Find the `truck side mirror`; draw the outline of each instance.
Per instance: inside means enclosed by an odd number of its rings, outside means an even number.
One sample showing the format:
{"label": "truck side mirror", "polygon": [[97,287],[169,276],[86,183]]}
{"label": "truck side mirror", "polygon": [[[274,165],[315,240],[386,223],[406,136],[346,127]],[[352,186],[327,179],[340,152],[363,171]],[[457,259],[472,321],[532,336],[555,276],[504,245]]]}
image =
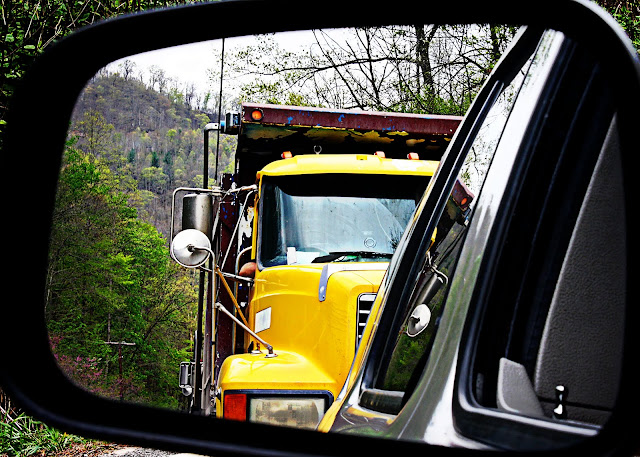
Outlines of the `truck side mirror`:
{"label": "truck side mirror", "polygon": [[212,236],[213,214],[213,198],[211,194],[207,193],[191,193],[184,196],[182,202],[183,206],[182,213],[182,230],[191,229],[196,229],[210,238]]}
{"label": "truck side mirror", "polygon": [[171,244],[171,253],[173,258],[181,265],[187,268],[197,268],[206,262],[210,255],[213,257],[213,253],[211,250],[211,243],[208,237],[201,231],[194,229],[186,229],[176,235]]}
{"label": "truck side mirror", "polygon": [[[182,209],[181,230],[175,237],[171,234],[171,245],[170,252],[173,259],[182,266],[188,268],[196,268],[202,265],[213,253],[211,249],[211,243],[213,220],[213,196],[209,193],[191,193],[184,196],[182,200]],[[171,218],[173,227],[176,214],[174,210],[177,192],[199,190],[195,189],[179,188],[174,192]]]}
{"label": "truck side mirror", "polygon": [[193,389],[191,385],[192,371],[192,362],[183,362],[180,364],[179,381],[179,387],[182,389],[183,395],[188,396],[192,395]]}

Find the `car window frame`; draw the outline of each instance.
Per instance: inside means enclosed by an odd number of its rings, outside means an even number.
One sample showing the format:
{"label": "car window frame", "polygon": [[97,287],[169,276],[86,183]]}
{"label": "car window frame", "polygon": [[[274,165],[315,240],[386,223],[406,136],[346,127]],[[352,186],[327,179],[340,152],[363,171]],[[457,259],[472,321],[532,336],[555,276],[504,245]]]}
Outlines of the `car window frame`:
{"label": "car window frame", "polygon": [[[427,424],[416,425],[416,422],[420,421],[420,415],[424,415],[428,418],[429,414],[424,411],[424,407],[429,404],[429,400],[425,400],[424,397],[430,395],[427,390],[415,394],[416,397],[421,396],[420,400],[410,400],[407,406],[407,411],[403,410],[396,415],[382,412],[377,413],[368,408],[360,401],[363,391],[367,388],[366,379],[361,376],[357,381],[363,384],[353,391],[357,393],[357,396],[353,396],[346,402],[346,406],[342,408],[340,417],[336,422],[347,422],[358,425],[358,416],[366,413],[368,421],[372,424],[371,427],[383,433],[399,433],[400,437],[405,436],[409,439],[415,439],[416,434],[424,433],[423,439],[429,442],[435,443],[427,438],[428,433],[422,432],[427,428]],[[581,427],[576,428],[562,424],[555,424],[551,427],[541,428],[542,434],[538,435],[538,438],[545,438],[544,433],[548,433],[551,429],[554,436],[547,441],[555,445],[581,445],[584,437],[593,435],[587,428]],[[563,46],[560,57],[553,63],[554,68],[543,88],[543,91],[552,90],[558,74],[562,72],[567,52],[567,46]],[[524,142],[527,143],[532,141],[531,137],[536,134],[536,126],[544,115],[544,110],[539,110],[536,103],[536,107],[532,111],[537,114],[532,121],[523,134]],[[448,376],[443,377],[448,379],[449,386],[444,388],[453,391],[452,381],[456,373],[456,368],[453,366]],[[532,431],[528,428],[533,424],[528,419],[519,417],[518,426],[523,426],[523,430]],[[375,400],[384,403],[384,393],[375,392]],[[399,402],[398,398],[391,398],[388,403]],[[438,393],[434,393],[436,403],[440,400]],[[428,366],[423,373],[423,377],[427,377]],[[499,444],[500,440],[493,441],[493,445]],[[423,412],[418,412],[418,406],[423,408]],[[458,429],[452,422],[451,429]],[[459,399],[455,397],[457,403],[456,408],[459,406]],[[542,97],[542,104],[546,103],[544,97]],[[453,422],[457,422],[458,418],[452,418]],[[491,243],[486,246],[491,250]],[[500,197],[496,196],[495,200],[499,201]],[[406,417],[410,417],[411,421],[407,421]],[[570,41],[565,37],[564,42]],[[386,334],[393,333],[386,330]],[[477,419],[474,425],[478,426]],[[384,312],[382,317],[381,322],[384,318]],[[459,381],[456,376],[456,383]],[[525,144],[525,149],[529,146]],[[488,223],[488,228],[492,225]]]}
{"label": "car window frame", "polygon": [[[403,255],[393,259],[385,283],[390,285],[383,307],[392,306],[396,303],[409,303],[413,292],[413,281],[398,281],[397,277],[412,278],[416,277],[422,267],[421,257],[428,249],[431,238],[425,234],[433,232],[441,216],[451,191],[482,125],[505,86],[526,63],[532,52],[536,48],[540,31],[533,29],[523,30],[512,51],[507,62],[502,64],[510,70],[500,74],[499,68],[491,86],[486,87],[478,97],[471,110],[476,112],[473,124],[467,131],[464,143],[459,149],[447,151],[437,175],[433,177],[434,187],[429,188],[420,207],[425,208],[432,207],[432,211],[421,211],[418,217],[405,233],[398,249]],[[383,311],[375,333],[379,336],[373,340],[369,357],[365,366],[360,389],[360,397],[359,406],[368,409],[378,409],[381,414],[389,411],[386,405],[399,403],[398,394],[373,388],[385,358],[386,349],[393,345],[390,340],[399,330],[402,325],[402,313],[398,312],[391,313]],[[377,407],[366,401],[366,391],[372,392],[371,400],[381,404]],[[409,245],[414,238],[420,238],[420,246],[412,248]],[[407,246],[400,250],[404,240]],[[412,233],[422,234],[417,236]]]}
{"label": "car window frame", "polygon": [[[560,446],[583,446],[587,438],[602,439],[598,435],[609,430],[611,425],[597,426],[585,422],[565,421],[554,421],[548,417],[537,418],[513,412],[502,411],[478,404],[473,397],[471,384],[479,331],[483,326],[483,314],[492,293],[491,286],[496,284],[495,274],[499,264],[500,253],[507,233],[511,231],[510,216],[498,220],[489,241],[487,253],[483,259],[482,272],[471,301],[471,313],[466,322],[461,344],[453,403],[454,414],[458,429],[467,436],[483,441],[493,446],[498,445],[507,450],[531,449],[540,451]],[[561,83],[562,76],[575,57],[576,44],[571,38],[565,37],[563,44],[563,54],[555,65],[555,76],[545,89],[548,94],[546,98],[553,101],[538,110],[539,116],[530,127],[526,146],[518,156],[515,175],[508,186],[511,191],[505,194],[507,204],[500,208],[501,214],[511,215],[519,190],[530,157],[537,147],[538,135],[545,128],[546,116],[557,102],[551,94]],[[575,220],[564,221],[564,228],[572,231]],[[593,170],[581,171],[590,177]],[[605,134],[610,124],[603,125]],[[530,222],[536,225],[539,220],[535,219]]]}

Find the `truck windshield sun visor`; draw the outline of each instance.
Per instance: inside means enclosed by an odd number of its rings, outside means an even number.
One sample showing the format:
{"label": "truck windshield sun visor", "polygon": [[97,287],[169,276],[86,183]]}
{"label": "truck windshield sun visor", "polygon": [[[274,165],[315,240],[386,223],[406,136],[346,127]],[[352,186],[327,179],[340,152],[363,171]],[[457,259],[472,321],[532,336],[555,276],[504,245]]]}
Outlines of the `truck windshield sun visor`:
{"label": "truck windshield sun visor", "polygon": [[331,252],[327,255],[318,257],[313,259],[312,263],[320,263],[336,261],[351,261],[361,259],[382,259],[387,260],[392,257],[392,253],[384,253],[369,251],[342,251],[338,252]]}

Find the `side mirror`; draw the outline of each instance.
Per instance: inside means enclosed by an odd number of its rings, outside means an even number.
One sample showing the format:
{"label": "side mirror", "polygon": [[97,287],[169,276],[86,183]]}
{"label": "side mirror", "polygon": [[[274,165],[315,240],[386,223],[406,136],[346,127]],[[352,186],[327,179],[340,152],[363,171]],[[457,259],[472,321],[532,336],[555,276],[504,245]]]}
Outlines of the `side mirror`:
{"label": "side mirror", "polygon": [[406,332],[409,337],[414,337],[421,333],[425,329],[426,329],[431,320],[431,312],[426,304],[421,304],[416,307],[413,311],[410,317],[409,322],[407,326]]}
{"label": "side mirror", "polygon": [[193,375],[193,362],[183,362],[180,364],[179,381],[179,386],[182,390],[184,396],[190,396],[193,392],[193,388],[191,384]]}
{"label": "side mirror", "polygon": [[[203,189],[178,188],[174,191],[171,217],[172,223],[171,244],[170,255],[180,265],[187,268],[197,268],[206,262],[210,254],[214,256],[211,247],[211,241],[213,226],[213,204],[212,195]],[[182,204],[181,231],[173,237],[173,228],[176,218],[175,204],[178,193],[185,191],[196,191],[205,193],[189,193],[182,198]]]}
{"label": "side mirror", "polygon": [[[74,105],[83,86],[105,65],[124,57],[165,47],[222,38],[230,39],[248,31],[256,33],[326,28],[378,26],[385,24],[413,25],[425,3],[408,2],[384,11],[370,7],[369,1],[329,2],[307,16],[283,1],[237,0],[220,2],[206,2],[127,15],[86,28],[57,41],[38,58],[18,86],[6,119],[2,146],[10,170],[29,169],[29,186],[24,186],[24,173],[9,173],[7,188],[23,188],[31,199],[8,199],[5,212],[16,216],[29,233],[29,268],[11,268],[4,284],[20,292],[20,306],[6,306],[1,318],[5,324],[0,335],[0,386],[28,414],[71,433],[169,450],[214,455],[348,455],[355,447],[363,454],[425,454],[477,457],[492,447],[484,438],[492,438],[497,445],[516,442],[526,435],[532,417],[523,415],[510,429],[489,430],[485,420],[469,418],[464,425],[473,427],[482,440],[473,440],[460,433],[461,423],[451,405],[458,403],[458,387],[445,376],[467,366],[457,359],[446,373],[434,373],[433,379],[446,397],[437,398],[431,391],[414,401],[415,413],[403,423],[386,414],[379,422],[366,415],[366,432],[359,437],[352,427],[344,433],[321,433],[262,424],[223,420],[104,398],[81,389],[68,379],[52,354],[46,319],[51,234],[58,177]],[[584,0],[545,0],[514,9],[505,0],[491,0],[487,3],[465,1],[455,10],[443,2],[430,2],[428,19],[436,24],[523,24],[533,31],[551,28],[565,34],[579,49],[586,50],[612,78],[611,99],[617,109],[625,202],[618,218],[606,222],[629,226],[631,210],[638,119],[640,68],[637,56],[618,29],[594,12],[595,3]],[[637,293],[628,280],[625,290],[624,357],[618,397],[610,420],[603,428],[581,436],[580,444],[567,450],[552,438],[562,433],[566,424],[552,423],[531,438],[549,442],[555,454],[576,452],[590,455],[631,453],[638,448],[638,390],[634,378],[633,347],[638,347],[638,309],[632,304]],[[212,260],[210,231],[183,224],[170,239],[170,252],[190,269]],[[484,100],[475,101],[451,144],[458,149],[473,147],[472,140],[486,115]],[[518,56],[503,60],[501,73],[492,75],[485,99],[493,98],[519,68],[510,65]],[[433,180],[434,199],[448,196],[442,184],[457,164],[450,160],[438,171],[439,178]],[[193,367],[183,366],[181,385],[191,386],[189,375],[195,378],[194,396],[202,385],[198,353]],[[504,149],[530,146],[530,129],[524,142],[505,132]],[[443,338],[442,351],[453,358],[462,353],[454,339]],[[48,106],[51,110],[46,122],[34,123],[33,106]],[[24,243],[7,243],[13,258],[24,257]],[[635,264],[617,265],[626,278],[635,278]],[[411,286],[407,279],[412,269],[393,265],[398,276]],[[379,431],[387,423],[401,439],[397,441]],[[279,357],[259,364],[288,362],[285,346]],[[587,248],[609,249],[607,236]],[[359,357],[364,358],[375,352],[360,342]],[[631,253],[639,238],[629,235],[625,247]],[[491,417],[506,423],[503,411],[490,410]],[[563,201],[548,201],[550,209],[560,211]],[[546,100],[531,99],[531,113]],[[380,336],[390,327],[385,323],[374,327]],[[562,140],[561,136],[541,136],[540,141]],[[465,315],[452,313],[463,329]],[[576,93],[577,100],[587,105],[591,99]],[[511,120],[525,129],[524,117]],[[476,378],[470,388],[477,388],[485,380]],[[517,187],[504,172],[505,185]],[[566,69],[554,66],[554,78]],[[202,192],[216,193],[204,182]],[[203,312],[198,322],[212,322]],[[543,116],[531,115],[532,122],[539,123]],[[242,27],[230,19],[242,17]],[[335,319],[336,325],[346,325],[344,321]],[[439,419],[431,422],[431,413]]]}
{"label": "side mirror", "polygon": [[184,196],[182,200],[183,207],[182,212],[182,229],[196,229],[209,237],[211,236],[213,221],[213,206],[212,195],[209,193],[191,193]]}
{"label": "side mirror", "polygon": [[187,229],[180,232],[174,239],[171,244],[171,253],[173,258],[181,265],[187,268],[196,268],[204,264],[213,253],[211,249],[211,243],[208,237],[202,231],[195,229]]}

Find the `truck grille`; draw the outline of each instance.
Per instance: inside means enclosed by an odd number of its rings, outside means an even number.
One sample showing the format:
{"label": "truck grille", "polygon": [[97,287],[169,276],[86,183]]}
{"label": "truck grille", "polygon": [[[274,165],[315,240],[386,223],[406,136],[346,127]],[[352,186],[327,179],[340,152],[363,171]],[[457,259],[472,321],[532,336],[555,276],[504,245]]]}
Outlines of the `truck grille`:
{"label": "truck grille", "polygon": [[357,302],[357,332],[356,347],[358,346],[360,341],[367,321],[373,304],[376,297],[376,293],[367,293],[359,295]]}

